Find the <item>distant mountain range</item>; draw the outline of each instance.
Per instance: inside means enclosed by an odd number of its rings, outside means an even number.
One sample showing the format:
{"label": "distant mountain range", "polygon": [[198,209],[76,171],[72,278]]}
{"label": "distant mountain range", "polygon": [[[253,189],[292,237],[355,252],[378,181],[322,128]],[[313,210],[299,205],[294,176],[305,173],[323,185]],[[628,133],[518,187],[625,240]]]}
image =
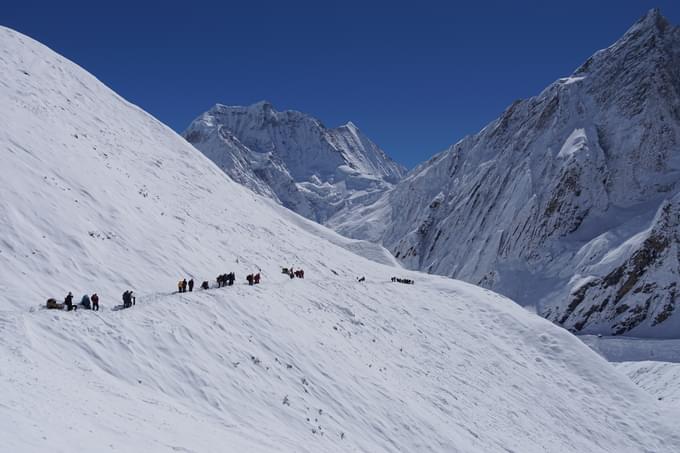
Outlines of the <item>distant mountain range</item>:
{"label": "distant mountain range", "polygon": [[557,80],[536,97],[514,102],[499,118],[474,135],[466,137],[401,178],[405,172],[351,124],[327,130],[317,120],[297,112],[277,112],[266,102],[247,107],[216,106],[193,122],[184,136],[238,182],[350,237],[370,240],[384,245],[407,267],[461,279],[499,291],[575,332],[668,337],[680,333],[678,309],[680,205],[680,29],[670,24],[657,10],[651,10],[611,46],[594,54],[570,76]]}
{"label": "distant mountain range", "polygon": [[185,138],[219,166],[233,179],[259,194],[267,196],[306,217],[323,223],[340,210],[371,203],[403,177],[406,169],[392,160],[351,122],[334,129],[328,129],[317,119],[296,111],[277,112],[269,102],[260,102],[246,107],[217,105],[197,118],[184,133]]}

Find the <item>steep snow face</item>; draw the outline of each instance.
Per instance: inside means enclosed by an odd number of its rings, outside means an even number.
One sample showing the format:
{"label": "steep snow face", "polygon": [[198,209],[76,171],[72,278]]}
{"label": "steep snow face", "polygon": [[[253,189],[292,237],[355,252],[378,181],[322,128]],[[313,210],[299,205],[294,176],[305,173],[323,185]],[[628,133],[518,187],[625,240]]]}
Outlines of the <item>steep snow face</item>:
{"label": "steep snow face", "polygon": [[404,176],[405,169],[393,161],[352,123],[333,129],[327,129],[318,120],[297,111],[278,112],[266,101],[246,107],[217,105],[194,121],[184,133],[185,138],[200,150],[236,181],[263,195],[268,196],[307,218],[323,223],[342,208],[370,203]]}
{"label": "steep snow face", "polygon": [[[0,140],[4,165],[0,177],[0,267],[2,274],[0,288],[4,302],[15,308],[29,307],[51,295],[58,296],[77,287],[97,289],[105,300],[118,300],[123,287],[145,288],[162,282],[170,290],[179,274],[193,273],[207,277],[235,266],[247,273],[260,269],[266,274],[278,274],[281,266],[321,267],[334,276],[326,263],[307,261],[300,243],[312,244],[320,250],[331,243],[354,252],[358,251],[380,262],[394,264],[380,246],[346,239],[304,220],[284,221],[285,209],[231,181],[215,165],[167,127],[124,100],[76,66],[25,37],[3,28],[0,59]],[[354,254],[347,252],[349,268],[362,269]]]}
{"label": "steep snow face", "polygon": [[[116,95],[83,70],[30,39],[0,27],[0,147],[3,158],[0,206],[0,437],[4,449],[14,452],[128,451],[371,452],[564,452],[679,452],[678,414],[667,411],[573,336],[494,293],[446,278],[399,271],[377,245],[343,238],[232,182],[221,170],[168,128]],[[49,311],[41,308],[46,297],[63,295],[70,290],[77,296],[97,291],[101,297],[102,311]],[[230,270],[238,273],[235,287],[170,295],[179,276],[193,276],[198,281]],[[137,304],[129,310],[111,310],[126,287],[137,291]],[[305,280],[281,275],[279,266],[305,267]],[[263,283],[253,287],[242,284],[244,274],[261,269]],[[415,286],[388,282],[394,274],[416,279]],[[367,277],[364,285],[354,281],[357,274]]]}
{"label": "steep snow face", "polygon": [[570,77],[558,80],[534,98],[513,103],[496,121],[415,169],[407,177],[373,206],[337,217],[329,225],[346,235],[381,241],[408,267],[456,277],[500,291],[524,304],[537,305],[540,313],[575,331],[650,336],[679,336],[680,320],[676,308],[676,287],[679,276],[677,218],[680,213],[676,198],[680,173],[680,31],[654,10],[633,26],[616,44],[595,54]]}

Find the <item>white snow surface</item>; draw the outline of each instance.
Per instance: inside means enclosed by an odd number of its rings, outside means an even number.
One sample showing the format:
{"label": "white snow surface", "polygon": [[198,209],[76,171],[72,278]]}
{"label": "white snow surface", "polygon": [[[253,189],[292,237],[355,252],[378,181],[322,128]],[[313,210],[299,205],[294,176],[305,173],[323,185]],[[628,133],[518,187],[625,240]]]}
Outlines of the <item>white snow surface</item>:
{"label": "white snow surface", "polygon": [[[4,165],[0,177],[0,449],[13,452],[132,451],[155,452],[524,452],[680,452],[680,430],[675,409],[661,405],[571,334],[494,293],[458,281],[406,271],[363,258],[347,249],[390,263],[376,246],[347,240],[298,218],[230,180],[221,170],[170,129],[111,91],[82,69],[29,38],[0,27],[0,148]],[[61,295],[99,292],[103,310],[67,312],[43,310],[44,299]],[[238,274],[236,286],[181,295],[170,294],[180,276],[194,276],[197,282],[231,270]],[[111,310],[127,287],[137,291],[137,304],[129,310]],[[280,265],[305,268],[307,278],[291,280],[280,273]],[[263,283],[252,288],[243,284],[243,275],[261,268]],[[390,275],[416,279],[415,286],[388,282]],[[354,280],[360,274],[368,279],[363,285]]]}
{"label": "white snow surface", "polygon": [[671,404],[680,404],[680,363],[675,363],[651,361],[642,361],[640,362],[622,362],[615,365],[617,369],[623,372],[628,376],[639,386],[654,396],[660,401],[667,402]]}

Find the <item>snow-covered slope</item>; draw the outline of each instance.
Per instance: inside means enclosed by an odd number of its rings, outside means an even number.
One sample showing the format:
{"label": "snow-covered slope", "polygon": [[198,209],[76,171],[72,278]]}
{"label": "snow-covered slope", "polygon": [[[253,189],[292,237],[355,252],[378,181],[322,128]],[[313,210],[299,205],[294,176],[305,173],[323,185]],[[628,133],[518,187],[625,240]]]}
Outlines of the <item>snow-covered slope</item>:
{"label": "snow-covered slope", "polygon": [[680,404],[680,363],[644,361],[642,362],[626,362],[615,364],[616,368],[627,375],[638,385],[661,401],[667,402],[671,404]]}
{"label": "snow-covered slope", "polygon": [[[1,449],[13,452],[131,451],[368,452],[671,452],[680,450],[678,414],[660,405],[569,333],[492,292],[441,277],[410,273],[360,257],[346,248],[374,257],[382,255],[374,245],[344,239],[293,215],[282,207],[243,188],[171,130],[116,95],[83,70],[23,35],[0,27],[0,148],[4,165],[0,177],[0,429]],[[48,296],[60,297],[70,290],[77,295],[97,291],[101,297],[102,311],[58,312],[40,308]],[[179,276],[192,275],[198,281],[231,270],[238,274],[237,286],[179,295],[170,294]],[[137,290],[137,304],[129,310],[111,310],[125,288]],[[306,279],[290,279],[280,273],[279,266],[305,267]],[[244,274],[261,268],[263,283],[253,287],[242,284]],[[415,286],[388,282],[394,274],[416,279]],[[367,276],[364,285],[354,281],[357,275]]]}
{"label": "snow-covered slope", "polygon": [[266,101],[245,107],[217,105],[197,118],[184,133],[185,138],[200,150],[236,181],[258,193],[269,197],[307,218],[323,223],[341,209],[372,202],[405,174],[405,169],[392,160],[351,122],[334,129],[327,129],[318,120],[297,111],[278,112]]}
{"label": "snow-covered slope", "polygon": [[611,47],[598,52],[570,76],[558,80],[534,98],[513,103],[498,119],[473,136],[469,136],[418,167],[372,206],[340,214],[328,225],[349,236],[381,241],[408,267],[456,277],[497,290],[525,304],[537,305],[540,313],[574,331],[666,337],[680,336],[680,317],[677,305],[679,270],[680,182],[680,29],[668,23],[657,10],[652,10]]}

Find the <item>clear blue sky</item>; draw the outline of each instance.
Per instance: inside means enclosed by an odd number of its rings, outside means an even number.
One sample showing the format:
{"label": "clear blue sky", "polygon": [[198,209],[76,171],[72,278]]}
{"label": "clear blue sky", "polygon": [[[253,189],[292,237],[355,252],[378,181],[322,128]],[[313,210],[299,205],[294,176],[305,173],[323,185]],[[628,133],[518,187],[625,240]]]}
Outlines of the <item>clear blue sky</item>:
{"label": "clear blue sky", "polygon": [[533,96],[557,78],[568,75],[593,52],[609,45],[650,8],[658,7],[671,22],[680,24],[680,0],[566,1],[500,1],[434,2],[423,0],[399,5],[395,2],[266,1],[212,2],[82,2],[5,1],[0,9],[0,23],[35,38],[89,70],[109,86],[180,132],[190,121],[216,103],[249,104],[266,98],[278,108],[305,111],[333,127],[351,120],[398,161],[410,167],[479,129],[499,115],[513,100]]}

